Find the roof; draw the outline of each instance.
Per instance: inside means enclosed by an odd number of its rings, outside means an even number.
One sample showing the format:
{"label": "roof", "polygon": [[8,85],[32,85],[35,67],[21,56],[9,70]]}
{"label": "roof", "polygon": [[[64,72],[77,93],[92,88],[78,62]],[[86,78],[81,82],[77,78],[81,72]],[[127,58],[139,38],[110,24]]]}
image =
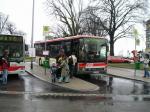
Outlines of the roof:
{"label": "roof", "polygon": [[[50,40],[46,40],[46,42],[50,42],[59,41],[68,40],[82,38],[100,38],[107,39],[104,37],[95,36],[87,35],[75,35],[77,36],[72,36],[61,38],[63,37],[59,38],[58,38]],[[45,41],[37,41],[34,43],[45,43]]]}

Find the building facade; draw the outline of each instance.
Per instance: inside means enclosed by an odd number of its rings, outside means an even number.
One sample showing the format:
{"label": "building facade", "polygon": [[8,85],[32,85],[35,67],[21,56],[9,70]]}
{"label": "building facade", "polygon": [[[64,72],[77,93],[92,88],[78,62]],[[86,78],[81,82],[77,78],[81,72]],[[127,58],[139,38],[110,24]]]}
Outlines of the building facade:
{"label": "building facade", "polygon": [[149,19],[146,23],[146,51],[149,51],[150,53],[150,21]]}

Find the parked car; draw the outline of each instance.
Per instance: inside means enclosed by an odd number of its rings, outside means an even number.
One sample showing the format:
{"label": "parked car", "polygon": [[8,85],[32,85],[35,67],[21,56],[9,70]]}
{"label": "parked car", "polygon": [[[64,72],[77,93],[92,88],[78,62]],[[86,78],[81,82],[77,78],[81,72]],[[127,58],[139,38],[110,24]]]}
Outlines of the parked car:
{"label": "parked car", "polygon": [[133,62],[133,60],[119,56],[108,56],[108,62],[111,63],[129,63]]}

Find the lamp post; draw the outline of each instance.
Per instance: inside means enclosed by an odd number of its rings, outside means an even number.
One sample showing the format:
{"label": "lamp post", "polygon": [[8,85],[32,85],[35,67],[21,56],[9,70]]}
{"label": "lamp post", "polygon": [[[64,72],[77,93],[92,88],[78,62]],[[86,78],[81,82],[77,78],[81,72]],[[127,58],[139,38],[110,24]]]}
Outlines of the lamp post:
{"label": "lamp post", "polygon": [[138,33],[137,29],[134,28],[133,30],[133,34],[135,39],[135,62],[134,60],[135,65],[134,78],[136,75],[136,71],[137,67],[136,69],[137,64],[136,66],[138,60],[137,59],[137,48],[136,50],[137,42]]}
{"label": "lamp post", "polygon": [[[32,26],[31,39],[31,48],[33,48],[33,42],[34,30],[34,0],[33,0],[32,13]],[[33,56],[31,56],[31,69],[33,69]]]}

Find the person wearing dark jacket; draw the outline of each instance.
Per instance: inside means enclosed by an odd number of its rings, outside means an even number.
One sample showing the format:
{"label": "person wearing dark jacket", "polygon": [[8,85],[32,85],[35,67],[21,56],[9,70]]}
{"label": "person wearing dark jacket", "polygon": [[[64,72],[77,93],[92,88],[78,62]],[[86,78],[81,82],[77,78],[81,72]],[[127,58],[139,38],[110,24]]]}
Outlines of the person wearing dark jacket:
{"label": "person wearing dark jacket", "polygon": [[77,62],[77,58],[74,53],[70,56],[69,55],[68,62],[70,73],[70,78],[74,78],[72,77],[76,74],[75,71],[75,67]]}
{"label": "person wearing dark jacket", "polygon": [[2,84],[7,84],[7,80],[8,72],[9,65],[8,61],[4,58],[2,58]]}
{"label": "person wearing dark jacket", "polygon": [[144,76],[142,77],[150,77],[149,71],[148,70],[149,66],[148,62],[149,64],[149,55],[145,55],[144,62],[143,61],[144,67]]}
{"label": "person wearing dark jacket", "polygon": [[4,54],[2,58],[2,64],[1,62],[2,66],[2,84],[7,84],[8,70],[9,66],[8,57],[8,51],[4,51]]}

